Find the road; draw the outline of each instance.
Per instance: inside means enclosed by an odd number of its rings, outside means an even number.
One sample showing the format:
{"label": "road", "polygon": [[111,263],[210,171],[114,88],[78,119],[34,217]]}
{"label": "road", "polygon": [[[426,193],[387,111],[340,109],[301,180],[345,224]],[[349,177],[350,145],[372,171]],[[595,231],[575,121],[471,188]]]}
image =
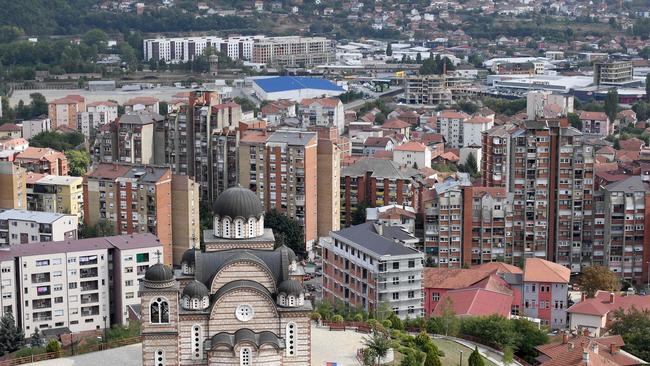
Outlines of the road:
{"label": "road", "polygon": [[396,87],[398,88],[393,87],[387,91],[380,93],[373,93],[369,99],[360,99],[356,100],[344,105],[344,110],[354,110],[359,108],[367,102],[371,102],[376,99],[380,98],[394,95],[402,93],[405,89],[402,87]]}

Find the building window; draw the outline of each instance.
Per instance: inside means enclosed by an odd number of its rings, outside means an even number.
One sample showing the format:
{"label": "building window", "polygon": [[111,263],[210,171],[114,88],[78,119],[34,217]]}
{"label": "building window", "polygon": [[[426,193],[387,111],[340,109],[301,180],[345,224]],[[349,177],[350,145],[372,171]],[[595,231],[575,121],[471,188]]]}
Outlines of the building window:
{"label": "building window", "polygon": [[150,322],[156,324],[165,323],[169,323],[169,305],[166,299],[162,298],[158,298],[151,303],[150,310]]}
{"label": "building window", "polygon": [[253,317],[253,308],[248,305],[239,305],[236,310],[236,318],[241,321],[248,321],[252,319]]}
{"label": "building window", "polygon": [[252,365],[251,358],[251,349],[248,347],[242,347],[240,351],[240,366],[250,366]]}
{"label": "building window", "polygon": [[434,292],[433,294],[432,292],[432,301],[438,302],[440,299],[440,294],[438,292]]}
{"label": "building window", "polygon": [[154,359],[155,361],[155,366],[165,366],[165,355],[163,350],[162,349],[158,349],[155,353]]}
{"label": "building window", "polygon": [[295,343],[297,331],[297,327],[295,323],[291,322],[286,325],[286,332],[285,336],[286,340],[286,355],[289,356],[294,356],[295,354]]}
{"label": "building window", "polygon": [[202,345],[202,329],[200,325],[194,325],[192,329],[192,344],[193,350],[192,355],[193,359],[199,360],[202,359],[203,352]]}

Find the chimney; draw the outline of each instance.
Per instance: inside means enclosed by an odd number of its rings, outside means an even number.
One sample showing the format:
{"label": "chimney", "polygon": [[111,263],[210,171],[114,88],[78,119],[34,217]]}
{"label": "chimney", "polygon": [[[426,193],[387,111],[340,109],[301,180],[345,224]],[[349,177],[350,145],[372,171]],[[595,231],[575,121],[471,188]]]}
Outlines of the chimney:
{"label": "chimney", "polygon": [[609,301],[611,304],[615,303],[615,294],[614,292],[610,292],[609,297]]}
{"label": "chimney", "polygon": [[574,349],[574,344],[572,343],[568,343],[568,348],[570,351]]}
{"label": "chimney", "polygon": [[567,344],[569,339],[569,335],[567,331],[563,331],[562,334],[562,344]]}
{"label": "chimney", "polygon": [[598,354],[599,350],[598,344],[595,342],[593,342],[592,345],[592,351],[594,354]]}
{"label": "chimney", "polygon": [[589,354],[588,349],[583,349],[583,354],[582,358],[584,366],[585,365],[589,365]]}
{"label": "chimney", "polygon": [[586,294],[587,293],[583,292],[581,294],[581,301],[585,301],[586,299]]}
{"label": "chimney", "polygon": [[610,346],[610,353],[613,355],[617,353],[618,352],[618,348],[616,344],[615,343],[611,343]]}
{"label": "chimney", "polygon": [[375,223],[374,226],[375,230],[379,235],[383,235],[383,225],[380,223]]}
{"label": "chimney", "polygon": [[585,328],[584,330],[583,328],[583,336],[588,337],[590,336],[590,332],[589,329]]}

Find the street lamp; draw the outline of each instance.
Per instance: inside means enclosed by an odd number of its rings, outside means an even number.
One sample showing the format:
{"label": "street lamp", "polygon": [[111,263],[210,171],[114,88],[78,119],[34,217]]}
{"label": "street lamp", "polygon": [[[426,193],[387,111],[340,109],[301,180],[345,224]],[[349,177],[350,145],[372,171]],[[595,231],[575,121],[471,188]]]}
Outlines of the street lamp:
{"label": "street lamp", "polygon": [[650,290],[650,261],[645,262],[647,263],[648,267],[647,282],[647,289],[646,291]]}
{"label": "street lamp", "polygon": [[107,334],[107,330],[106,326],[107,316],[105,315],[103,316],[104,324],[104,338],[103,336],[104,344],[108,343],[106,338]]}
{"label": "street lamp", "polygon": [[463,352],[464,351],[460,350],[460,361],[459,366],[462,366],[463,356]]}

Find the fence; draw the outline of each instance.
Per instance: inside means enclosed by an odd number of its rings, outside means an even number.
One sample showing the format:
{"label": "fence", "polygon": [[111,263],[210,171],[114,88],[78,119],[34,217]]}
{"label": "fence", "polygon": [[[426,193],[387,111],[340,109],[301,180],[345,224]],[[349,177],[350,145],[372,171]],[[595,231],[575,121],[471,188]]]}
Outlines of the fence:
{"label": "fence", "polygon": [[122,339],[106,343],[101,343],[84,346],[74,346],[69,348],[63,349],[59,352],[54,352],[38,354],[29,356],[0,361],[0,366],[13,366],[63,357],[68,357],[73,355],[77,355],[104,350],[135,344],[142,342],[141,337],[137,337]]}

